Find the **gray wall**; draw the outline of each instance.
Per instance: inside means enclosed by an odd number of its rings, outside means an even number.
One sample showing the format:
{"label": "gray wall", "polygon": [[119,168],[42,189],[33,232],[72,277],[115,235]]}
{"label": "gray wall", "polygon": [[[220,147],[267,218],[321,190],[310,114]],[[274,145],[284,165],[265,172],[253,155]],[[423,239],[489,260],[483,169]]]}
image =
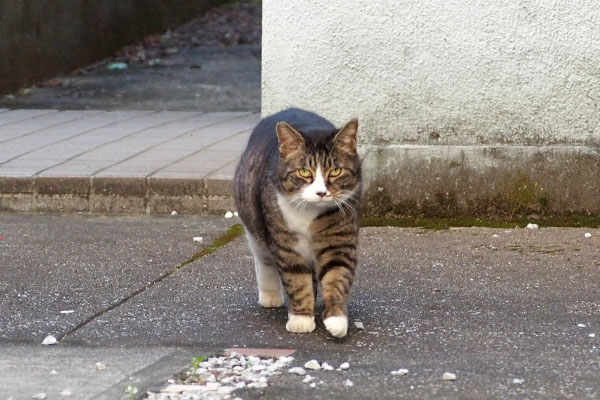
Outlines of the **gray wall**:
{"label": "gray wall", "polygon": [[146,33],[163,31],[192,18],[217,0],[34,0],[1,0],[0,8],[0,94],[76,68],[111,54],[121,46],[142,38]]}
{"label": "gray wall", "polygon": [[600,8],[596,0],[550,1],[472,0],[429,1],[413,0],[332,0],[327,2],[311,0],[265,0],[263,4],[263,115],[294,105],[314,110],[338,124],[358,115],[371,203],[380,203],[379,213],[426,213],[430,214],[600,213]]}

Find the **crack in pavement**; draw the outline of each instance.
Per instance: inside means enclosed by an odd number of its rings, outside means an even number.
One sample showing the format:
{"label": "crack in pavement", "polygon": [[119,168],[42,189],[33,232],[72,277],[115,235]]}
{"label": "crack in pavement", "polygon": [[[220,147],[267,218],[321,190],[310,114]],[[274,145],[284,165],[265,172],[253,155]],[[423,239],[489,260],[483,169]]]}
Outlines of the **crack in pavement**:
{"label": "crack in pavement", "polygon": [[167,271],[163,273],[153,280],[144,286],[132,292],[118,301],[111,304],[107,307],[100,310],[84,320],[64,333],[57,335],[57,344],[70,335],[71,335],[97,318],[114,309],[122,305],[128,301],[166,279],[176,272],[201,258],[210,254],[229,243],[243,234],[244,230],[241,225],[237,224],[231,227],[227,232],[217,238],[209,245],[204,248],[193,256]]}

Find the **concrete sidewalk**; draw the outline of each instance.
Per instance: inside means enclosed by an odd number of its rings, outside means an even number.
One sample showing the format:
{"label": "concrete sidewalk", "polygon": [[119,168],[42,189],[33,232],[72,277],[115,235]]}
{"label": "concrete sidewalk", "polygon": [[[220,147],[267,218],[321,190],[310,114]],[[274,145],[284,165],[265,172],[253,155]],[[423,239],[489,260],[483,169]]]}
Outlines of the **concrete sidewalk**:
{"label": "concrete sidewalk", "polygon": [[197,113],[193,112],[101,111],[10,110],[0,109],[0,210],[37,211],[61,211],[141,213],[169,213],[174,210],[193,215],[231,209],[230,184],[237,161],[245,146],[249,134],[260,118],[259,113],[241,112]]}
{"label": "concrete sidewalk", "polygon": [[[336,366],[348,361],[351,367],[345,371],[310,371],[316,384],[314,388],[285,369],[264,388],[234,391],[232,398],[261,399],[508,399],[592,399],[600,397],[600,298],[597,285],[600,280],[600,229],[563,228],[517,229],[464,228],[439,231],[399,228],[364,228],[361,232],[358,273],[349,308],[351,320],[362,320],[365,330],[358,330],[352,322],[346,340],[331,340],[318,317],[317,330],[310,334],[291,334],[285,331],[286,309],[262,309],[258,305],[251,253],[241,237],[211,253],[191,261],[194,255],[221,236],[236,220],[217,217],[150,216],[39,215],[0,213],[0,398],[27,399],[42,391],[51,399],[63,398],[60,391],[70,389],[72,399],[119,399],[129,383],[137,385],[141,397],[147,388],[159,387],[189,364],[191,357],[219,354],[230,347],[295,349],[293,367],[313,359]],[[50,333],[60,340],[56,346],[41,346],[42,339]],[[457,374],[455,382],[441,379],[444,371]],[[192,236],[204,236],[204,244],[192,244]],[[400,368],[409,369],[407,375],[391,375]],[[106,370],[97,370],[97,361],[106,365]]]}

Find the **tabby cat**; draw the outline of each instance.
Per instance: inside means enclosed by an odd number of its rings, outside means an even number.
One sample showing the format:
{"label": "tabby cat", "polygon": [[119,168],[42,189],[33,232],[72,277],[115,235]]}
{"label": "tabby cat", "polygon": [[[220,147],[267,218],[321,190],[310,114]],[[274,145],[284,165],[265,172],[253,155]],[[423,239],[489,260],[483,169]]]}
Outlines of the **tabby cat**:
{"label": "tabby cat", "polygon": [[345,337],[348,328],[347,306],[350,289],[354,278],[357,259],[356,252],[359,228],[358,214],[361,189],[361,166],[357,151],[357,135],[358,123],[355,118],[338,130],[330,122],[314,113],[298,109],[288,109],[265,118],[254,129],[235,173],[234,194],[238,211],[245,227],[248,241],[254,257],[260,305],[264,307],[281,307],[284,302],[282,287],[289,297],[288,321],[285,328],[290,332],[312,332],[315,328],[315,303],[318,282],[322,283],[323,319],[326,328],[334,337]]}

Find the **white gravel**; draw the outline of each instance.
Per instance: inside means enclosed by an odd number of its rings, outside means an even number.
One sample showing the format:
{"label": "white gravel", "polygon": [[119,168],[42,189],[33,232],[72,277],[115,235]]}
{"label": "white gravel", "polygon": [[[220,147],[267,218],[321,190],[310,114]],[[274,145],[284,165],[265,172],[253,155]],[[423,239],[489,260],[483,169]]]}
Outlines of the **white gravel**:
{"label": "white gravel", "polygon": [[234,216],[233,212],[229,211],[227,211],[224,216],[227,219],[229,219],[233,217]]}
{"label": "white gravel", "polygon": [[351,380],[347,379],[344,383],[345,386],[350,387],[354,386],[353,382]]}
{"label": "white gravel", "polygon": [[446,372],[442,375],[442,379],[445,381],[453,381],[457,379],[456,374],[448,372]]}
{"label": "white gravel", "polygon": [[294,367],[288,370],[289,373],[298,375],[302,376],[306,375],[306,371],[304,368],[298,367]]}
{"label": "white gravel", "polygon": [[291,363],[293,357],[266,358],[251,356],[242,356],[235,353],[230,356],[212,357],[199,363],[196,369],[192,367],[177,381],[172,380],[158,392],[149,392],[147,399],[152,400],[223,400],[232,398],[231,392],[239,388],[265,388],[269,386],[268,380],[271,376],[281,374],[280,369]]}
{"label": "white gravel", "polygon": [[535,230],[539,229],[539,225],[537,224],[532,223],[528,223],[526,227],[526,228],[531,230]]}
{"label": "white gravel", "polygon": [[343,363],[339,366],[340,371],[341,370],[345,370],[350,368],[350,364],[347,362],[345,362]]}
{"label": "white gravel", "polygon": [[304,364],[304,368],[314,370],[320,370],[321,368],[321,366],[317,360],[310,360]]}
{"label": "white gravel", "polygon": [[402,368],[391,372],[392,375],[402,375],[400,376],[406,375],[410,372],[408,371],[410,370]]}
{"label": "white gravel", "polygon": [[584,234],[585,239],[586,238],[590,238],[592,237],[591,233],[588,232]]}
{"label": "white gravel", "polygon": [[53,345],[57,343],[57,339],[52,335],[48,335],[42,342],[42,345]]}
{"label": "white gravel", "polygon": [[321,364],[321,368],[324,370],[329,371],[334,370],[334,367],[329,364],[325,362]]}

